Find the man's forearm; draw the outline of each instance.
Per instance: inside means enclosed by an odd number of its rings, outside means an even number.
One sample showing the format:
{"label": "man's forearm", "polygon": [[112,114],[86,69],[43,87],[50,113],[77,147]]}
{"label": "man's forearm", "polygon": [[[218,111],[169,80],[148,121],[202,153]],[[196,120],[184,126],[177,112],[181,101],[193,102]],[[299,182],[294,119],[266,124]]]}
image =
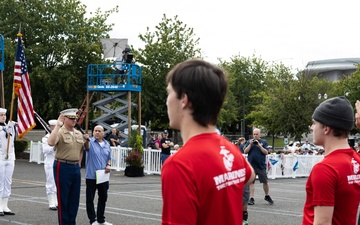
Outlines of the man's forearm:
{"label": "man's forearm", "polygon": [[248,145],[244,150],[245,155],[246,154],[250,151],[251,147],[251,145]]}
{"label": "man's forearm", "polygon": [[268,153],[267,148],[266,150],[263,146],[259,145],[259,147],[261,151],[264,155],[267,155]]}
{"label": "man's forearm", "polygon": [[56,125],[54,129],[54,131],[53,129],[48,139],[48,145],[50,146],[54,146],[56,142],[58,134],[60,127],[61,126]]}

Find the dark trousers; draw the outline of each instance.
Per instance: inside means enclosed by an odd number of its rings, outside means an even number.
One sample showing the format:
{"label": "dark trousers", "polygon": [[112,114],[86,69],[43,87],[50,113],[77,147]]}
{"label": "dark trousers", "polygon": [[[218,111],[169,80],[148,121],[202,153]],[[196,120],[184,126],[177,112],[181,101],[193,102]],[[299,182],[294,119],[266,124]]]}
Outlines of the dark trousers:
{"label": "dark trousers", "polygon": [[170,154],[165,154],[161,153],[160,157],[161,163],[161,165],[163,165],[165,161],[169,156],[170,158]]}
{"label": "dark trousers", "polygon": [[59,225],[76,225],[76,218],[78,210],[80,198],[81,175],[80,170],[80,166],[77,164],[69,164],[61,162],[54,160],[54,175],[57,189],[58,209],[58,219]]}
{"label": "dark trousers", "polygon": [[[96,219],[98,223],[104,223],[105,219],[104,215],[107,198],[108,196],[109,182],[99,183],[101,184],[96,184],[96,180],[92,179],[86,179],[86,208],[87,214],[91,225]],[[96,213],[95,215],[94,201],[96,190],[98,191],[98,200]]]}

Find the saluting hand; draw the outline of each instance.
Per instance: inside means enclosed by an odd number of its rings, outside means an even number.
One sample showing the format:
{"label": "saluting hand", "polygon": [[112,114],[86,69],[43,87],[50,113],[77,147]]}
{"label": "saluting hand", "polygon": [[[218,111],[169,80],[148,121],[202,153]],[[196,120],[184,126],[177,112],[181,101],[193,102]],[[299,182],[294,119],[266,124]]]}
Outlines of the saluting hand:
{"label": "saluting hand", "polygon": [[57,124],[59,127],[63,126],[65,118],[63,114],[61,113],[58,118],[57,123]]}

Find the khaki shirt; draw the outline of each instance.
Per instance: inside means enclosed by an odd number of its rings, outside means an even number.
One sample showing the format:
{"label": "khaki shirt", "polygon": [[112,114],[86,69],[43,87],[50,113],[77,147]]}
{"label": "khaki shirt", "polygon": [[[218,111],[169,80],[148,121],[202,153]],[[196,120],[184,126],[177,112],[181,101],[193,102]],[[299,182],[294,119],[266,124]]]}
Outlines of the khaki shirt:
{"label": "khaki shirt", "polygon": [[54,146],[55,156],[56,159],[66,160],[73,161],[80,160],[80,152],[83,150],[84,142],[83,136],[80,131],[74,129],[72,135],[70,131],[68,131],[64,126],[59,129],[58,135],[58,139]]}

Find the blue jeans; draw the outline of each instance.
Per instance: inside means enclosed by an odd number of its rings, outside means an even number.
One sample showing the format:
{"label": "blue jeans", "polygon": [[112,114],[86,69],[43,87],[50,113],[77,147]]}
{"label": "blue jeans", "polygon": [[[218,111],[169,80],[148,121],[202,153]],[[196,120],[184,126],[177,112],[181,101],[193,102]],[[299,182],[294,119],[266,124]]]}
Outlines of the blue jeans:
{"label": "blue jeans", "polygon": [[170,154],[165,154],[161,153],[160,160],[161,158],[161,164],[163,165],[165,161],[169,156],[170,158]]}

